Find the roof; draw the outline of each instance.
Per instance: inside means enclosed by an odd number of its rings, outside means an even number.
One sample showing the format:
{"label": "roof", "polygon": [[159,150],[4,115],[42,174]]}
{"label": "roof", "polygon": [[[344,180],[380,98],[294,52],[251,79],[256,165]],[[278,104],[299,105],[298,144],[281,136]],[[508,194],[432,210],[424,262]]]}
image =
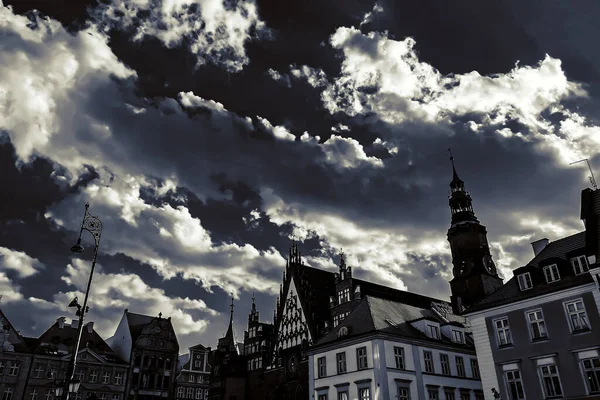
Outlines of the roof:
{"label": "roof", "polygon": [[529,266],[537,266],[546,259],[557,258],[566,259],[567,254],[573,251],[585,248],[586,241],[585,240],[585,231],[551,242],[549,242],[547,246],[526,265]]}
{"label": "roof", "polygon": [[473,306],[466,310],[466,314],[516,302],[543,295],[594,282],[593,278],[588,272],[580,275],[562,277],[559,281],[548,284],[535,285],[530,289],[523,291],[520,290],[517,279],[514,276],[496,291],[487,296]]}
{"label": "roof", "polygon": [[[35,350],[35,354],[62,355],[68,354],[73,351],[76,342],[78,329],[64,322],[63,328],[60,328],[58,320],[53,324],[37,339],[38,345]],[[90,333],[87,328],[87,323],[82,330],[79,351],[88,348],[101,358],[108,362],[115,363],[124,363],[94,329]]]}
{"label": "roof", "polygon": [[[499,289],[485,297],[473,306],[466,310],[466,314],[520,301],[546,294],[555,292],[588,283],[593,282],[593,278],[588,273],[576,276],[562,276],[559,281],[551,283],[534,284],[532,288],[524,291],[520,290],[516,277],[514,276],[501,287]],[[527,269],[532,268],[537,269],[544,261],[552,259],[561,259],[567,261],[567,256],[572,252],[585,249],[585,231],[548,243],[526,266],[521,268]]]}
{"label": "roof", "polygon": [[355,278],[352,278],[356,285],[360,285],[361,295],[368,296],[368,295],[382,299],[386,299],[421,308],[429,308],[432,301],[448,304],[450,306],[449,302],[423,295],[411,292],[393,288]]}
{"label": "roof", "polygon": [[[436,321],[442,324],[446,322],[431,309],[417,307],[396,301],[369,296],[365,296],[358,305],[338,326],[323,337],[315,346],[319,346],[370,333],[382,332],[405,338],[418,339],[424,340],[472,349],[469,344],[459,345],[444,337],[440,340],[431,339],[410,324],[421,319],[426,319]],[[464,318],[449,313],[446,319],[463,327],[461,323]],[[347,327],[349,331],[348,336],[337,338],[340,327]]]}
{"label": "roof", "polygon": [[[29,352],[34,347],[30,345],[30,342],[26,341],[14,327],[8,318],[1,309],[0,311],[0,322],[5,326],[0,326],[0,329],[7,329],[8,335],[5,340],[7,340],[13,346],[13,350],[17,352]],[[1,342],[0,346],[3,345]],[[32,344],[35,342],[31,342]]]}
{"label": "roof", "polygon": [[127,320],[133,343],[137,340],[141,334],[143,329],[146,325],[150,324],[154,317],[146,315],[129,312],[128,310],[125,310],[125,315],[127,316]]}

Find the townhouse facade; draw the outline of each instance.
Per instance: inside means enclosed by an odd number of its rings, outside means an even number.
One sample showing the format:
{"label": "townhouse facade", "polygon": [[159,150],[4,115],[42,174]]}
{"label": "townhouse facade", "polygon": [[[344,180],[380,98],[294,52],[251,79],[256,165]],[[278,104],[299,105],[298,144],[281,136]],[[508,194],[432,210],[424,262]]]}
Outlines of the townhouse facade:
{"label": "townhouse facade", "polygon": [[208,399],[210,371],[209,359],[211,348],[207,348],[200,344],[188,348],[188,353],[180,356],[179,358],[176,379],[176,400],[204,400]]}
{"label": "townhouse facade", "polygon": [[475,400],[484,399],[477,361],[469,330],[458,317],[449,312],[450,305],[433,299],[430,308],[419,308],[396,301],[366,296],[354,310],[333,330],[308,351],[309,356],[310,390],[316,400],[347,400],[351,399],[370,400],[382,399]]}
{"label": "townhouse facade", "polygon": [[473,328],[475,343],[481,366],[486,399],[493,399],[492,388],[500,394],[502,399],[516,400],[561,398],[580,399],[600,399],[600,269],[596,260],[598,247],[598,219],[600,208],[600,192],[587,189],[582,192],[582,218],[585,222],[585,231],[551,242],[546,238],[533,243],[534,258],[526,265],[513,271],[515,275],[499,290],[483,299],[465,312]]}

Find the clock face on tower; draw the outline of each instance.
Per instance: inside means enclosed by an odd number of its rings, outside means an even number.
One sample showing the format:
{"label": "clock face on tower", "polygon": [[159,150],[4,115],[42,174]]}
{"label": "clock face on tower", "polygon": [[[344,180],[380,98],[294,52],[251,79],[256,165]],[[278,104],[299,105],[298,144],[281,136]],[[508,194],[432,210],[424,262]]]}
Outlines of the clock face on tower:
{"label": "clock face on tower", "polygon": [[496,271],[496,269],[493,261],[489,255],[485,255],[483,258],[483,263],[488,273],[494,275]]}

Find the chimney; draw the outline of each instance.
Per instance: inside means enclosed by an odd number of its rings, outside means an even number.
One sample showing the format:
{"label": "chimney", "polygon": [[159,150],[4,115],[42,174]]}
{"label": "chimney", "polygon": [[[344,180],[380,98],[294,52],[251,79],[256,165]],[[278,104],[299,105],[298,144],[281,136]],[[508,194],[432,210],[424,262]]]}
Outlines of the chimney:
{"label": "chimney", "polygon": [[71,326],[73,328],[77,329],[79,325],[79,320],[75,319],[72,319]]}
{"label": "chimney", "polygon": [[537,256],[549,243],[549,239],[545,238],[538,240],[531,243],[533,249],[534,255],[535,256]]}
{"label": "chimney", "polygon": [[93,327],[94,323],[95,322],[91,321],[86,324],[87,332],[90,334],[94,333],[93,332]]}
{"label": "chimney", "polygon": [[59,317],[57,320],[58,328],[63,330],[65,322],[66,318],[64,317]]}

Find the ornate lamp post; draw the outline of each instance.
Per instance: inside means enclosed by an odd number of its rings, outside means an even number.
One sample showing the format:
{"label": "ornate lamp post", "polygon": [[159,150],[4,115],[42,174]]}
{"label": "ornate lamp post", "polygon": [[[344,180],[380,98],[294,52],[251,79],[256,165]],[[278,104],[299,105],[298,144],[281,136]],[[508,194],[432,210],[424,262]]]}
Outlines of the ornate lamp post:
{"label": "ornate lamp post", "polygon": [[[81,253],[85,250],[81,244],[81,236],[84,230],[88,231],[94,237],[95,243],[91,269],[84,299],[83,305],[79,305],[76,297],[69,305],[69,307],[77,307],[78,310],[76,314],[79,318],[77,337],[74,350],[67,368],[67,372],[63,387],[60,391],[65,400],[68,400],[70,393],[75,393],[79,390],[80,381],[74,378],[77,359],[77,355],[79,348],[82,334],[84,317],[89,310],[87,303],[93,275],[96,264],[102,227],[102,223],[97,216],[93,216],[88,212],[89,202],[85,204],[85,212],[80,230],[79,237],[76,244],[70,249],[74,253]],[[59,394],[59,390],[57,390],[57,395]]]}

